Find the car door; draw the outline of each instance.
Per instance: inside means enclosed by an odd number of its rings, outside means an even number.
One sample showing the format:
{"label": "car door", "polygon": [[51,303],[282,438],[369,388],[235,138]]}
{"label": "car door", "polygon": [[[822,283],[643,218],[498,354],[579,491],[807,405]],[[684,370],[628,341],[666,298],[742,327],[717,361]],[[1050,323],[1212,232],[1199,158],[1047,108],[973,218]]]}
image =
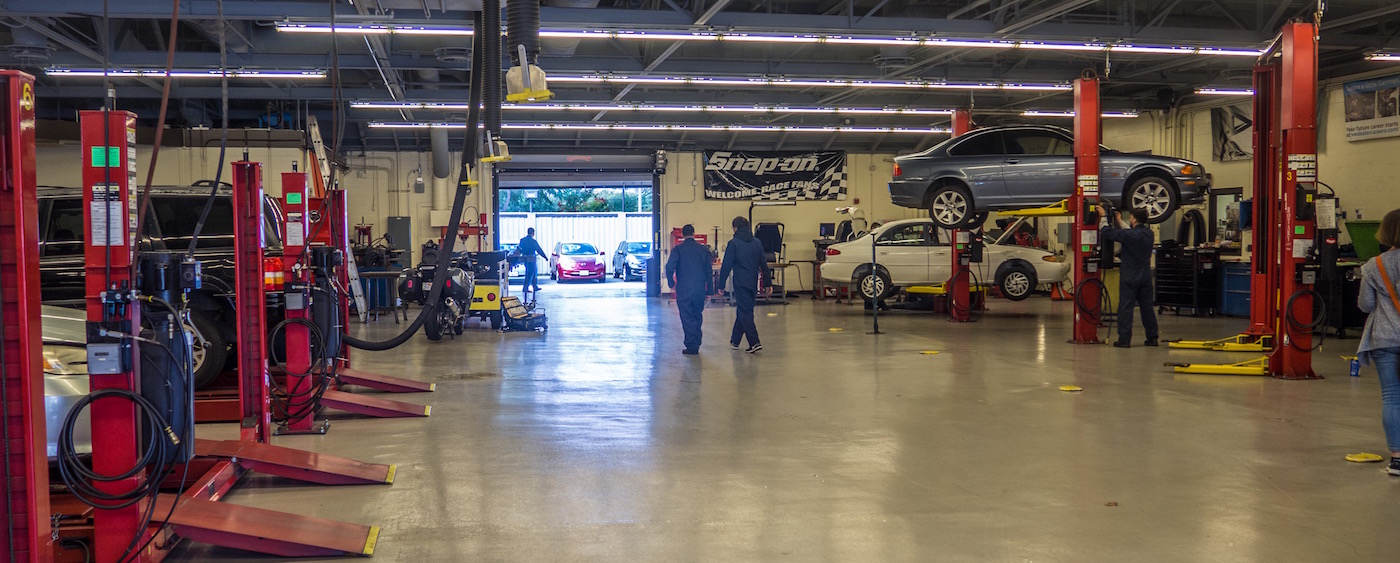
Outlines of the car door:
{"label": "car door", "polygon": [[953,270],[951,248],[949,244],[951,232],[943,229],[938,229],[930,224],[930,232],[931,236],[928,253],[929,257],[929,272],[927,280],[931,282],[943,282],[951,278]]}
{"label": "car door", "polygon": [[891,226],[880,234],[876,244],[877,263],[885,267],[889,273],[893,283],[897,285],[924,283],[928,278],[930,233],[932,226],[932,222],[916,222]]}
{"label": "car door", "polygon": [[1017,205],[1048,205],[1069,197],[1073,191],[1074,177],[1073,140],[1057,131],[1027,128],[1004,131],[1004,138],[1006,153],[1002,173],[1009,201]]}
{"label": "car door", "polygon": [[52,198],[49,204],[47,219],[41,234],[41,298],[46,303],[60,305],[78,305],[83,303],[85,294],[84,247],[84,238],[88,230],[84,215],[81,195],[75,194],[69,196]]}
{"label": "car door", "polygon": [[947,149],[950,161],[969,186],[974,202],[978,202],[978,207],[1001,205],[1006,199],[1006,187],[1002,176],[1005,157],[1001,130],[990,130],[985,132],[975,132],[967,134],[956,144]]}

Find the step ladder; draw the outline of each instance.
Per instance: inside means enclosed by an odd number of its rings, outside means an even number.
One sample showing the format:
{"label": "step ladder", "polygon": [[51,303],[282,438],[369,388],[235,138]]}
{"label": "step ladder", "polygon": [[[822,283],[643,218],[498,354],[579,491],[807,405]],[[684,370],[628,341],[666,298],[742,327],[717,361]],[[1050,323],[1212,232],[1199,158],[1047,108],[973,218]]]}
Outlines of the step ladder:
{"label": "step ladder", "polygon": [[[328,190],[333,188],[330,184],[331,168],[318,122],[315,116],[308,116],[307,128],[315,158],[312,162],[314,183],[314,194],[319,197],[324,197]],[[341,248],[346,258],[348,281],[356,307],[357,314],[361,323],[367,322],[368,314],[367,302],[358,271],[349,248]]]}

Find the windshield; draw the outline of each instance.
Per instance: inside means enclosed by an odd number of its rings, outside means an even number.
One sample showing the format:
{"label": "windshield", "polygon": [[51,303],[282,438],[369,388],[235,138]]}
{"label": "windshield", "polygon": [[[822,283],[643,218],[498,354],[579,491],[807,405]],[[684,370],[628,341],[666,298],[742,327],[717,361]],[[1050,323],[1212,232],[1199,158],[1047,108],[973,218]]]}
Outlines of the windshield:
{"label": "windshield", "polygon": [[651,254],[651,248],[650,243],[642,242],[641,243],[634,242],[630,243],[627,243],[626,250],[629,254]]}
{"label": "windshield", "polygon": [[594,255],[598,254],[598,250],[593,245],[582,243],[562,243],[560,253],[564,255]]}

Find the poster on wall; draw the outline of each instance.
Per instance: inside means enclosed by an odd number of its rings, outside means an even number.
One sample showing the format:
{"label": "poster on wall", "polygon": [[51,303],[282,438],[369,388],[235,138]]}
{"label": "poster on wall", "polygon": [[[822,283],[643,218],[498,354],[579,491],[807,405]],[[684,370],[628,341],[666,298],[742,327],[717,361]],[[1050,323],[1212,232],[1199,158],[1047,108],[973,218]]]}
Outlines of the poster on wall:
{"label": "poster on wall", "polygon": [[705,198],[725,200],[845,200],[847,192],[847,154],[843,151],[823,151],[809,152],[787,151],[711,151],[705,151]]}
{"label": "poster on wall", "polygon": [[1345,83],[1343,89],[1344,99],[1346,139],[1353,142],[1365,140],[1400,136],[1400,75]]}
{"label": "poster on wall", "polygon": [[1251,106],[1244,103],[1211,109],[1213,161],[1228,161],[1251,160],[1253,145],[1252,110]]}

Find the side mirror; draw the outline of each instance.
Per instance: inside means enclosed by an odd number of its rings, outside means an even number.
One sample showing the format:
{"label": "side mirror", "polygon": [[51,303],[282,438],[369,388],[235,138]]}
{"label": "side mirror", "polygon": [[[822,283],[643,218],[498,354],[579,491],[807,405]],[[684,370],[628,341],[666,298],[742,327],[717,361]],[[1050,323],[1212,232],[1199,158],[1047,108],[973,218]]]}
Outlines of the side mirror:
{"label": "side mirror", "polygon": [[601,251],[599,251],[599,255],[602,256],[606,254],[605,252]]}

